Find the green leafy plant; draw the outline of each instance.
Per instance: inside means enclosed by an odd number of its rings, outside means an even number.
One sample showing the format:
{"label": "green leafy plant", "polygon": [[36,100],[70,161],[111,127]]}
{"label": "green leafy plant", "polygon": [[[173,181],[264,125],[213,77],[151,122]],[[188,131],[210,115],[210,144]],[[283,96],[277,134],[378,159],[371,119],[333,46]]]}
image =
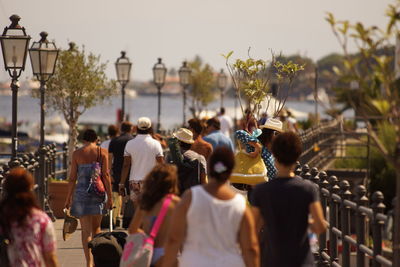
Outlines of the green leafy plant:
{"label": "green leafy plant", "polygon": [[[87,54],[84,48],[79,49],[71,42],[69,50],[60,51],[56,66],[55,74],[47,81],[46,100],[46,105],[52,109],[62,113],[69,127],[69,139],[68,143],[69,155],[69,159],[71,159],[72,153],[75,149],[77,143],[78,131],[77,127],[79,118],[87,109],[105,101],[111,96],[116,93],[116,82],[108,79],[105,74],[106,64],[100,62],[100,57],[91,53]],[[33,92],[34,97],[38,96],[38,92]]]}
{"label": "green leafy plant", "polygon": [[277,87],[278,92],[284,83],[288,83],[288,89],[286,95],[281,98],[277,99],[277,105],[275,102],[273,117],[277,117],[284,107],[288,96],[289,96],[293,81],[299,71],[304,70],[304,65],[297,64],[290,61],[286,63],[283,63],[277,60],[273,53],[270,61],[259,59],[253,59],[250,55],[246,60],[238,59],[234,60],[232,64],[230,61],[234,51],[232,51],[222,56],[225,58],[227,68],[232,79],[233,85],[236,91],[243,116],[245,117],[245,111],[243,105],[243,98],[246,98],[251,116],[258,116],[262,109],[262,104],[265,100],[267,104],[265,112],[267,112],[272,100],[274,100],[271,90],[271,84],[273,80],[277,82],[278,88]]}

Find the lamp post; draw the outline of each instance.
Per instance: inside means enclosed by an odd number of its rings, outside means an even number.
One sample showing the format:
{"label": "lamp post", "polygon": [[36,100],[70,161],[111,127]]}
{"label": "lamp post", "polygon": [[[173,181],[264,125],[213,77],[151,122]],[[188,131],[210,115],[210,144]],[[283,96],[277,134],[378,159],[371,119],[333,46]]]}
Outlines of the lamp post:
{"label": "lamp post", "polygon": [[222,68],[219,74],[218,73],[217,84],[220,91],[220,98],[221,104],[220,106],[222,109],[223,105],[224,91],[226,87],[227,83],[227,78],[226,74],[225,74],[223,69]]}
{"label": "lamp post", "polygon": [[20,26],[19,23],[20,18],[17,14],[10,17],[11,25],[5,28],[2,35],[0,36],[0,40],[3,56],[5,68],[8,72],[12,79],[11,85],[12,95],[12,144],[11,153],[12,155],[11,168],[19,165],[17,158],[18,143],[17,130],[17,105],[18,89],[19,87],[17,83],[18,79],[25,67],[27,53],[30,37],[25,33],[25,28]]}
{"label": "lamp post", "polygon": [[315,111],[315,117],[316,123],[318,126],[319,122],[318,104],[318,67],[315,67],[314,87],[314,93]]}
{"label": "lamp post", "polygon": [[126,57],[126,53],[125,51],[121,51],[121,57],[118,58],[115,64],[116,67],[117,77],[118,82],[121,84],[122,104],[122,112],[120,120],[123,121],[125,118],[125,88],[130,79],[130,74],[132,63],[130,62],[128,57]]}
{"label": "lamp post", "polygon": [[158,92],[158,103],[157,128],[157,132],[161,131],[160,130],[160,125],[161,105],[161,89],[165,83],[166,74],[167,70],[165,66],[162,62],[162,58],[158,58],[158,62],[153,66],[153,80],[155,85],[156,85]]}
{"label": "lamp post", "polygon": [[184,61],[181,68],[179,70],[179,80],[181,85],[183,89],[183,127],[186,123],[186,89],[190,82],[190,78],[191,70],[187,65],[187,63],[188,62]]}
{"label": "lamp post", "polygon": [[39,196],[39,200],[43,210],[45,206],[45,196],[47,192],[46,180],[46,164],[45,159],[47,151],[45,147],[45,95],[46,83],[48,80],[54,73],[59,51],[54,43],[47,40],[48,32],[40,32],[41,39],[37,42],[34,42],[29,50],[33,74],[40,82],[40,146],[39,150],[40,160],[40,169]]}

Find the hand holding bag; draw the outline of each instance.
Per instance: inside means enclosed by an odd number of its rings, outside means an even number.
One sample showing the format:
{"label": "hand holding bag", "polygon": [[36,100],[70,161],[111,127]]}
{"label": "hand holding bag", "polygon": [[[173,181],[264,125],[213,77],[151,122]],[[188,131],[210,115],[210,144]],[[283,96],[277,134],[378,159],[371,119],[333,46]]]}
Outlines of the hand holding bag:
{"label": "hand holding bag", "polygon": [[120,267],[129,267],[133,266],[138,267],[148,267],[150,266],[153,254],[154,241],[160,227],[163,221],[168,210],[169,205],[172,199],[172,195],[168,195],[165,199],[155,222],[153,226],[149,235],[143,232],[139,232],[134,234],[129,235],[126,241],[120,263]]}

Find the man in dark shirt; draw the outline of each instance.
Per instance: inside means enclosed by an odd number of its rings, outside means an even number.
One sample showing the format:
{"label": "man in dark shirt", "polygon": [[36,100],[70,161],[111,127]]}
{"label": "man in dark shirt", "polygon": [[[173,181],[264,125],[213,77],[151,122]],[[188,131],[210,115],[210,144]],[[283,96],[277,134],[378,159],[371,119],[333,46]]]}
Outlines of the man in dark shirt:
{"label": "man in dark shirt", "polygon": [[[252,199],[253,209],[258,229],[263,229],[260,247],[262,252],[261,262],[261,266],[276,267],[297,267],[314,266],[314,259],[310,249],[308,235],[308,227],[317,234],[324,232],[326,227],[320,202],[318,190],[314,184],[299,177],[295,176],[293,172],[296,162],[301,154],[301,143],[299,138],[295,133],[288,132],[277,135],[272,144],[272,151],[276,160],[275,162],[278,172],[277,178],[267,183],[260,184],[253,190]],[[310,213],[313,219],[308,219]]]}
{"label": "man in dark shirt", "polygon": [[119,194],[119,185],[121,178],[121,173],[123,165],[124,155],[124,151],[126,143],[133,138],[132,134],[133,126],[130,122],[122,122],[120,127],[121,131],[121,135],[111,140],[109,147],[109,163],[113,164],[109,164],[110,168],[110,172],[112,184],[112,190],[113,202],[116,208],[113,213],[114,224],[121,213],[122,200]]}

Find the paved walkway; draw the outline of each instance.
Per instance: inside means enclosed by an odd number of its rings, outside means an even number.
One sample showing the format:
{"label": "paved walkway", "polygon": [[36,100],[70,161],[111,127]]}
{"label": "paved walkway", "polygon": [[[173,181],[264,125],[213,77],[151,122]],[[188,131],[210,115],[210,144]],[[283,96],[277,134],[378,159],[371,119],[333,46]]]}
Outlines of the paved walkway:
{"label": "paved walkway", "polygon": [[61,267],[77,267],[86,266],[86,263],[81,242],[81,230],[79,227],[76,232],[70,236],[70,238],[66,241],[63,240],[62,235],[63,223],[64,219],[58,219],[54,224],[56,232],[57,242],[57,254],[60,266]]}

